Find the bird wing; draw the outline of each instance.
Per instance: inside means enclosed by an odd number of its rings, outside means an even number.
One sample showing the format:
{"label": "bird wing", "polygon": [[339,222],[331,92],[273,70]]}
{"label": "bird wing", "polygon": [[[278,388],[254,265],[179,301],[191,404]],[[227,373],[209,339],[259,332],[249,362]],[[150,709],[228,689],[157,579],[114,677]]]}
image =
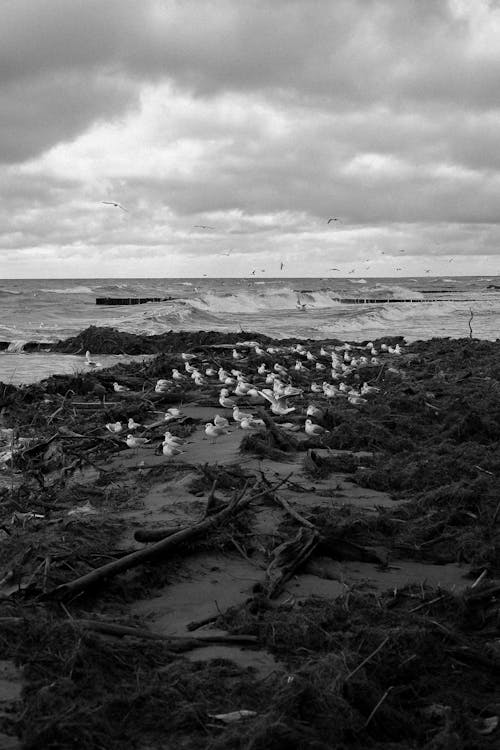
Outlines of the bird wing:
{"label": "bird wing", "polygon": [[258,391],[259,394],[272,404],[277,404],[279,400],[275,397],[273,392],[268,389],[263,390],[265,391]]}

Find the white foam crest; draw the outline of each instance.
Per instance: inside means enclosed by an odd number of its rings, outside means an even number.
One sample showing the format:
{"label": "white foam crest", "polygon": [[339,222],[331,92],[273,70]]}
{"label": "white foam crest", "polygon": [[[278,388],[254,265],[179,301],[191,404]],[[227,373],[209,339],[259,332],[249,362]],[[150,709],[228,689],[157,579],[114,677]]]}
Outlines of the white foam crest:
{"label": "white foam crest", "polygon": [[377,291],[377,294],[382,297],[391,297],[399,299],[422,299],[426,296],[414,289],[408,288],[404,286],[394,285],[375,284],[372,288]]}
{"label": "white foam crest", "polygon": [[42,288],[40,291],[47,293],[62,294],[93,294],[94,292],[91,288],[84,286],[74,286],[76,287],[58,288]]}
{"label": "white foam crest", "polygon": [[184,301],[189,305],[196,309],[213,313],[225,313],[229,312],[240,313],[254,313],[269,310],[287,310],[296,309],[298,305],[306,304],[310,308],[328,308],[338,304],[332,294],[324,291],[316,291],[312,290],[307,292],[295,291],[289,288],[280,288],[278,289],[269,289],[262,293],[253,293],[249,291],[243,291],[228,295],[218,295],[214,293],[208,293],[200,297]]}
{"label": "white foam crest", "polygon": [[367,282],[367,280],[363,278],[361,279],[348,279],[349,282],[355,284],[366,284]]}
{"label": "white foam crest", "polygon": [[7,352],[22,352],[27,341],[19,339],[20,340],[14,340],[9,343],[7,350]]}

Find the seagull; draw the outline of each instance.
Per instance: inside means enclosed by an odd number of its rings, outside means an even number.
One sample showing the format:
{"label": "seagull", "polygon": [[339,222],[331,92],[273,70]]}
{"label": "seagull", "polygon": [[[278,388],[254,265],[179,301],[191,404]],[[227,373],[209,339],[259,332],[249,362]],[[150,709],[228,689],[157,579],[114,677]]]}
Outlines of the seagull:
{"label": "seagull", "polygon": [[215,228],[211,226],[205,225],[193,225],[193,228],[198,228],[206,230],[211,230],[215,231]]}
{"label": "seagull", "polygon": [[167,409],[164,419],[168,422],[176,419],[180,417],[181,416],[181,412],[179,408],[175,407],[170,407],[172,408]]}
{"label": "seagull", "polygon": [[171,444],[163,443],[162,448],[162,454],[168,458],[173,458],[185,452],[179,448]]}
{"label": "seagull", "polygon": [[361,396],[373,394],[380,392],[380,388],[374,387],[376,386],[371,386],[366,382],[364,382],[361,388]]}
{"label": "seagull", "polygon": [[164,379],[159,379],[156,384],[154,389],[156,393],[167,393],[172,385],[171,381]]}
{"label": "seagull", "polygon": [[307,408],[306,413],[307,417],[313,417],[320,418],[320,419],[324,417],[324,413],[323,409],[312,404],[310,404]]}
{"label": "seagull", "polygon": [[327,224],[331,224],[329,223],[334,222],[340,221],[340,219],[333,217],[328,219]]}
{"label": "seagull", "polygon": [[131,434],[127,434],[126,443],[128,447],[134,449],[134,448],[138,450],[139,448],[144,446],[145,444],[151,442],[146,438],[136,437]]}
{"label": "seagull", "polygon": [[282,261],[280,264],[280,270],[283,270],[284,266],[284,264]]}
{"label": "seagull", "polygon": [[335,267],[336,268],[331,268],[327,270],[334,271],[339,271],[340,273],[340,269],[339,269]]}
{"label": "seagull", "polygon": [[164,435],[163,445],[167,444],[177,448],[181,448],[183,444],[183,440],[179,437],[174,435],[167,430]]}
{"label": "seagull", "polygon": [[239,421],[240,428],[246,430],[264,427],[266,425],[262,419],[244,417],[244,418]]}
{"label": "seagull", "polygon": [[128,209],[127,209],[120,204],[120,203],[112,201],[101,201],[101,203],[108,205],[113,205],[111,206],[117,207],[126,212],[128,212]]}
{"label": "seagull", "polygon": [[229,426],[229,422],[227,418],[223,417],[218,414],[217,413],[214,417],[213,422],[216,427],[221,428],[228,428]]}
{"label": "seagull", "polygon": [[123,429],[122,425],[120,421],[118,421],[114,423],[108,423],[105,425],[107,430],[114,434],[116,434],[120,433]]}
{"label": "seagull", "polygon": [[131,416],[128,421],[128,428],[131,432],[143,426],[142,424],[138,423],[136,423],[134,419]]}
{"label": "seagull", "polygon": [[229,394],[228,390],[224,388],[220,391],[219,401],[220,405],[225,408],[230,408],[232,409],[235,405],[235,400],[228,398]]}
{"label": "seagull", "polygon": [[241,422],[242,419],[249,419],[249,420],[253,419],[253,415],[250,413],[246,412],[242,412],[240,411],[238,406],[236,404],[233,408],[233,417],[234,421]]}
{"label": "seagull", "polygon": [[305,431],[307,435],[315,437],[324,436],[330,432],[318,424],[313,423],[311,419],[306,419],[305,424]]}
{"label": "seagull", "polygon": [[95,361],[91,359],[90,351],[86,350],[86,365],[91,368],[95,368],[103,366],[101,364],[101,363]]}
{"label": "seagull", "polygon": [[354,405],[359,405],[367,403],[367,399],[366,399],[361,396],[355,395],[352,395],[348,396],[348,402]]}
{"label": "seagull", "polygon": [[124,385],[122,385],[115,381],[113,384],[114,391],[118,393],[122,392],[126,392],[131,391],[129,390],[131,389]]}
{"label": "seagull", "polygon": [[274,414],[279,415],[285,415],[293,411],[295,411],[295,407],[287,407],[287,396],[279,397],[275,396],[273,392],[266,388],[265,391],[258,391],[260,395],[271,403],[271,410]]}
{"label": "seagull", "polygon": [[205,433],[209,439],[211,437],[211,442],[215,443],[218,438],[223,434],[228,434],[227,430],[223,427],[217,426],[209,422],[205,424]]}

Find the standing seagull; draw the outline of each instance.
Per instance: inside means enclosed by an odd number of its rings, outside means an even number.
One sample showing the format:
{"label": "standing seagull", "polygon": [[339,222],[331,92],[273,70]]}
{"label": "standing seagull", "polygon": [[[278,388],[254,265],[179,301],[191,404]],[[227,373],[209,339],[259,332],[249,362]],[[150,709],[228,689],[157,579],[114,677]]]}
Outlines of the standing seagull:
{"label": "standing seagull", "polygon": [[121,203],[110,201],[101,201],[101,203],[108,205],[113,205],[111,206],[117,207],[126,212],[128,212],[128,209],[127,209],[120,204]]}

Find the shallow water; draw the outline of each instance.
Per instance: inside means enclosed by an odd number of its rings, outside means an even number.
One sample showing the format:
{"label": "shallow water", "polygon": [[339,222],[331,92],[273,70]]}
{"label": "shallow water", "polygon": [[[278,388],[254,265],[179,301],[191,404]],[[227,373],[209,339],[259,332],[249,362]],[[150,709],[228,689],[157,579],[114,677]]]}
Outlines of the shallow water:
{"label": "shallow water", "polygon": [[[52,342],[75,335],[90,325],[110,326],[119,330],[146,335],[183,330],[251,331],[264,333],[277,338],[295,337],[319,339],[331,337],[358,341],[389,335],[402,335],[409,341],[434,337],[469,337],[471,327],[475,338],[496,340],[500,329],[500,277],[427,277],[421,278],[373,278],[177,279],[126,279],[0,280],[0,341],[10,342],[21,348],[25,341]],[[31,360],[12,360],[9,353],[0,352],[0,382],[32,382],[55,372],[72,372],[78,361],[67,360],[65,356],[44,354],[30,355]],[[139,305],[113,306],[96,305],[96,298],[105,296],[125,298],[172,296],[175,300]],[[386,300],[359,304],[340,302],[346,300]]]}

